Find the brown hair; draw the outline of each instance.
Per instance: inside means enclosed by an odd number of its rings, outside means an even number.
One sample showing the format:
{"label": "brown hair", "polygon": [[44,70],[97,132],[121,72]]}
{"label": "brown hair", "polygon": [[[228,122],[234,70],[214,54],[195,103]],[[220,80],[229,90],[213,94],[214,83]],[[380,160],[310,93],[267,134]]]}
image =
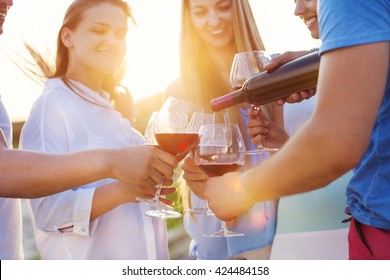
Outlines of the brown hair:
{"label": "brown hair", "polygon": [[[121,8],[126,16],[134,22],[130,7],[127,2],[120,0],[75,0],[68,8],[65,14],[62,25],[58,33],[57,40],[57,49],[55,58],[55,62],[49,61],[42,55],[27,43],[25,42],[26,47],[32,56],[35,62],[39,68],[42,74],[33,69],[28,69],[28,72],[34,76],[38,76],[38,79],[47,78],[64,77],[67,70],[69,61],[68,50],[63,43],[61,37],[62,28],[66,27],[72,30],[78,27],[84,16],[84,12],[92,7],[99,5],[103,3],[108,3],[114,6]],[[103,85],[104,90],[110,93],[114,93],[116,86],[118,86],[124,74],[124,64],[121,70],[112,75],[108,75],[105,79]]]}
{"label": "brown hair", "polygon": [[[64,78],[68,67],[69,61],[68,50],[62,41],[61,36],[62,29],[66,27],[72,30],[78,27],[79,23],[83,20],[84,12],[92,7],[99,5],[103,3],[108,3],[114,6],[121,8],[125,15],[135,23],[131,10],[127,2],[120,0],[75,0],[68,8],[65,14],[62,25],[58,33],[57,42],[57,49],[55,59],[50,60],[50,56],[46,55],[43,55],[26,42],[24,44],[34,60],[35,64],[28,61],[26,61],[27,67],[22,67],[18,66],[23,72],[35,81],[41,82],[49,78]],[[132,122],[132,112],[127,111],[132,108],[132,99],[131,95],[124,86],[120,85],[120,82],[123,78],[125,71],[125,65],[123,64],[117,72],[106,76],[103,82],[102,89],[109,93],[111,100],[115,107],[115,109],[121,113],[123,117],[128,119]],[[121,102],[127,104],[120,104]]]}

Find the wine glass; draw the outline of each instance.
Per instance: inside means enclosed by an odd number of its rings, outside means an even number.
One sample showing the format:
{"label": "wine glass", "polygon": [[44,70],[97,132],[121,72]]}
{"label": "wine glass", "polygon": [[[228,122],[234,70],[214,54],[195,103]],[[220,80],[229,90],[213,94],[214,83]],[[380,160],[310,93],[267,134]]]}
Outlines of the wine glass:
{"label": "wine glass", "polygon": [[241,88],[245,81],[250,77],[260,72],[264,71],[263,69],[264,65],[268,63],[271,59],[270,55],[264,51],[256,50],[250,51],[240,52],[236,54],[233,61],[231,70],[230,75],[230,83],[233,89],[237,89]]}
{"label": "wine glass", "polygon": [[[136,200],[146,203],[150,205],[154,208],[156,209],[160,209],[173,210],[173,207],[163,203],[159,200],[161,189],[163,186],[162,184],[158,184],[156,187],[157,189],[154,197],[152,198],[136,197]],[[144,132],[144,141],[146,145],[149,145],[158,146],[158,144],[154,135],[153,128],[154,121],[157,115],[157,112],[152,112]],[[174,214],[176,213],[167,212],[165,218],[176,215]]]}
{"label": "wine glass", "polygon": [[[215,112],[213,113],[204,113],[196,114],[195,117],[197,122],[199,123],[199,127],[200,127],[207,124],[231,124],[229,116],[227,112]],[[214,214],[211,210],[208,205],[207,200],[206,200],[204,205],[200,207],[187,209],[187,212],[194,214],[199,214],[204,215],[213,216]]]}
{"label": "wine glass", "polygon": [[[221,176],[228,172],[233,172],[240,168],[244,163],[246,154],[244,142],[241,133],[237,124],[209,124],[201,127],[199,134],[199,144],[194,153],[194,159],[196,163],[203,172],[210,177]],[[204,236],[211,237],[226,237],[243,236],[244,234],[228,230],[225,222],[221,220],[221,229],[214,233]],[[223,186],[221,186],[221,191],[223,191]]]}
{"label": "wine glass", "polygon": [[[157,115],[153,123],[153,133],[160,148],[176,157],[180,161],[198,144],[199,138],[198,134],[199,128],[199,124],[195,122],[194,113],[203,113],[203,107],[198,105],[187,102],[170,96],[164,103]],[[149,210],[144,213],[147,215],[153,217],[157,217],[165,219],[170,218],[180,218],[182,214],[173,210],[160,209]]]}
{"label": "wine glass", "polygon": [[[260,72],[264,71],[263,68],[265,64],[269,62],[271,58],[265,51],[255,50],[253,51],[248,51],[237,53],[234,58],[231,70],[230,77],[230,81],[232,88],[237,89],[241,88],[245,81],[250,77]],[[247,151],[248,155],[256,154],[266,152],[274,152],[278,150],[277,148],[271,148],[263,147],[260,143],[256,149]],[[261,106],[253,105],[254,110],[258,111],[257,118],[260,119],[265,118],[260,107]]]}

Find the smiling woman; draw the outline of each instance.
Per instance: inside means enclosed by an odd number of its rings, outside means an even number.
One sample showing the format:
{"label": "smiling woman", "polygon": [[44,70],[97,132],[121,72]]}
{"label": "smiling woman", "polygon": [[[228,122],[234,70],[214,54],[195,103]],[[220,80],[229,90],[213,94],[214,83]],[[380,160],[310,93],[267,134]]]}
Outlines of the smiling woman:
{"label": "smiling woman", "polygon": [[[92,183],[78,186],[69,191],[28,201],[33,222],[37,247],[43,259],[166,259],[168,255],[165,222],[151,220],[142,213],[150,209],[148,205],[136,202],[134,195],[146,198],[154,195],[156,183],[169,184],[173,170],[168,167],[178,164],[175,157],[152,146],[145,146],[142,136],[119,114],[115,103],[110,102],[118,84],[117,73],[121,71],[126,45],[125,37],[131,12],[126,2],[121,0],[74,0],[67,10],[57,40],[56,64],[54,73],[48,77],[43,92],[35,103],[24,126],[21,137],[21,148],[24,149],[57,154],[66,154],[82,150],[133,147],[134,153],[127,164],[135,167],[133,176],[141,176],[147,180],[147,185],[140,181],[125,183],[111,179],[100,180]],[[165,195],[174,192],[173,188],[164,188],[161,194]],[[147,159],[150,152],[159,154],[155,160]],[[144,173],[157,167],[151,175]],[[165,159],[163,164],[158,163],[159,159]],[[40,61],[39,66],[46,66]]]}
{"label": "smiling woman", "polygon": [[[179,39],[180,17],[180,0],[165,1],[157,0],[146,0],[140,1],[130,0],[137,26],[131,25],[127,39],[128,46],[126,57],[127,62],[126,73],[123,82],[130,90],[136,100],[142,99],[157,93],[165,89],[167,85],[179,75]],[[55,53],[55,46],[53,38],[56,37],[65,9],[73,1],[69,0],[58,1],[46,0],[22,1],[14,1],[14,5],[7,16],[7,21],[4,27],[4,33],[0,38],[0,59],[1,63],[0,76],[5,78],[1,81],[1,94],[10,116],[13,121],[25,119],[30,111],[32,104],[41,93],[42,87],[27,77],[15,66],[11,60],[19,60],[20,56],[28,56],[23,46],[23,40],[27,41],[40,50],[45,50],[45,54],[50,57]],[[262,37],[267,49],[273,52],[283,52],[287,50],[309,49],[319,44],[311,39],[306,29],[294,15],[294,1],[276,0],[271,1],[263,0],[250,0],[254,15],[261,29]]]}

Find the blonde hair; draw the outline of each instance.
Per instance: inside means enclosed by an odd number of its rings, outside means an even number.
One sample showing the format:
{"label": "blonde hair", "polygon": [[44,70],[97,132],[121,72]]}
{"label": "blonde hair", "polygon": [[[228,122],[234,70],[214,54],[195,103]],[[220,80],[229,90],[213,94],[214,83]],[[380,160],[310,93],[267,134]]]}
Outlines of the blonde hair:
{"label": "blonde hair", "polygon": [[[182,18],[180,42],[180,70],[182,86],[185,90],[185,94],[184,98],[192,102],[203,105],[208,104],[211,99],[227,93],[222,81],[215,69],[216,67],[207,50],[206,44],[197,33],[191,22],[189,0],[183,0],[182,11]],[[236,52],[251,50],[265,50],[264,46],[258,31],[248,0],[233,0],[232,4],[234,39],[234,49],[232,53],[232,59]]]}
{"label": "blonde hair", "polygon": [[[180,74],[181,90],[180,97],[194,103],[202,105],[206,108],[209,107],[209,103],[212,99],[226,94],[226,85],[217,71],[217,67],[207,51],[206,43],[199,36],[191,23],[190,12],[190,0],[182,0],[181,28],[180,45]],[[231,54],[232,60],[236,52],[254,50],[265,50],[265,48],[258,29],[248,0],[232,0],[232,5],[234,40],[234,47]],[[183,180],[180,186],[180,196],[184,205],[190,208],[189,188]],[[239,118],[239,112],[237,108],[233,108],[228,111],[234,120]]]}

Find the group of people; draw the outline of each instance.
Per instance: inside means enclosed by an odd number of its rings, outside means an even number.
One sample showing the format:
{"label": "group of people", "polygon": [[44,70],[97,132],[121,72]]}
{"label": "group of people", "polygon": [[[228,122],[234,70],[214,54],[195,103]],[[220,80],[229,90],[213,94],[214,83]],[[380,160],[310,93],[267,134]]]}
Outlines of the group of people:
{"label": "group of people", "polygon": [[[175,157],[155,147],[144,145],[142,135],[133,128],[129,119],[131,106],[121,104],[120,84],[126,47],[125,39],[132,13],[127,3],[121,0],[74,0],[67,10],[57,40],[56,65],[48,65],[36,51],[30,49],[47,79],[43,93],[35,103],[23,128],[19,150],[11,150],[10,121],[1,106],[0,125],[5,137],[0,137],[0,224],[0,259],[22,259],[20,202],[17,198],[27,198],[37,246],[43,259],[168,259],[168,251],[165,221],[144,216],[147,204],[137,202],[136,197],[153,197],[156,184],[171,185],[173,172],[179,163]],[[274,255],[278,233],[278,204],[285,200],[281,197],[315,190],[324,187],[354,168],[354,174],[346,187],[347,201],[339,186],[336,195],[342,206],[327,205],[342,211],[345,205],[352,218],[349,233],[349,259],[390,259],[390,189],[387,182],[388,124],[387,106],[390,93],[389,72],[390,4],[387,0],[363,1],[320,0],[317,17],[317,0],[297,0],[295,13],[302,18],[314,38],[322,38],[320,72],[315,97],[313,89],[293,94],[286,99],[261,107],[266,118],[257,118],[258,112],[248,104],[228,109],[231,120],[239,124],[249,146],[258,144],[278,146],[280,150],[267,158],[253,158],[242,172],[229,173],[221,177],[209,179],[195,164],[191,157],[187,157],[182,165],[184,183],[180,185],[186,205],[200,205],[206,199],[216,216],[225,220],[234,220],[230,224],[246,234],[242,237],[211,239],[203,236],[206,230],[211,231],[220,224],[215,217],[185,214],[184,226],[191,237],[190,256],[197,259],[268,259]],[[183,0],[180,48],[180,77],[168,86],[164,96],[174,96],[209,108],[209,101],[232,90],[229,81],[230,68],[235,52],[265,49],[247,0]],[[269,71],[310,51],[290,52],[274,57],[266,67]],[[12,6],[12,0],[0,0],[0,35],[8,8]],[[161,196],[175,192],[173,188],[163,188]],[[300,104],[280,105],[285,102],[295,103],[309,98]],[[302,105],[312,104],[303,114]],[[298,125],[295,119],[298,114],[303,120]],[[281,246],[281,250],[300,250]],[[345,245],[348,238],[342,234],[342,241]]]}

